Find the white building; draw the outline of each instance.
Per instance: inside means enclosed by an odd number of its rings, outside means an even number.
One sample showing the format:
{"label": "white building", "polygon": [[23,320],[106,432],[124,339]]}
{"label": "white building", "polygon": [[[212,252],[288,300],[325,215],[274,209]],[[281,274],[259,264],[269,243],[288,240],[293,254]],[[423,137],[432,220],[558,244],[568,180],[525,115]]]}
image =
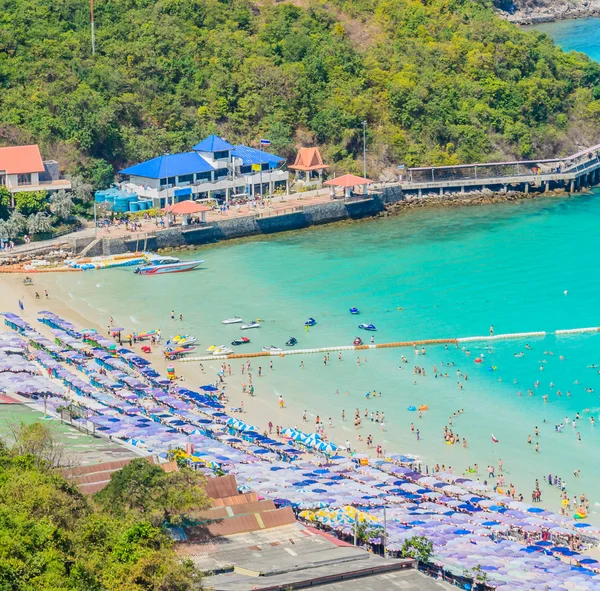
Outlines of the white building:
{"label": "white building", "polygon": [[42,161],[38,145],[26,145],[28,146],[0,147],[0,186],[5,186],[13,196],[17,192],[30,191],[46,191],[51,192],[63,189],[67,190],[71,188],[70,180],[60,178],[57,161]]}
{"label": "white building", "polygon": [[218,136],[212,135],[193,147],[191,152],[176,154],[166,154],[122,170],[119,173],[129,178],[120,184],[120,188],[144,198],[152,198],[154,207],[165,207],[167,196],[170,203],[186,199],[220,198],[226,201],[236,196],[272,195],[276,190],[289,191],[289,172],[282,170],[286,160],[258,149],[241,145],[233,146]]}

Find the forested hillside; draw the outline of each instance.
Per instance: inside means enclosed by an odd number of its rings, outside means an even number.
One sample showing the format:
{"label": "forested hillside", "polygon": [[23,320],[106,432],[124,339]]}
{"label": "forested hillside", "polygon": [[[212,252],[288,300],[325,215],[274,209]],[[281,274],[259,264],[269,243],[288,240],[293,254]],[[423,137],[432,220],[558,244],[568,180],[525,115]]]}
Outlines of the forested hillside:
{"label": "forested hillside", "polygon": [[493,16],[491,1],[484,0],[339,0],[274,4],[241,0],[96,0],[97,55],[91,56],[88,0],[0,0],[0,144],[40,142],[45,156],[58,157],[68,172],[82,173],[99,185],[106,183],[121,165],[152,157],[163,151],[185,150],[213,131],[229,140],[254,144],[260,136],[272,139],[272,150],[291,157],[297,145],[319,144],[327,160],[341,170],[354,167],[362,152],[362,120],[368,120],[369,172],[375,175],[396,164],[452,163],[549,154],[573,149],[577,143],[600,141],[600,65],[579,54],[564,54],[547,37],[525,32]]}

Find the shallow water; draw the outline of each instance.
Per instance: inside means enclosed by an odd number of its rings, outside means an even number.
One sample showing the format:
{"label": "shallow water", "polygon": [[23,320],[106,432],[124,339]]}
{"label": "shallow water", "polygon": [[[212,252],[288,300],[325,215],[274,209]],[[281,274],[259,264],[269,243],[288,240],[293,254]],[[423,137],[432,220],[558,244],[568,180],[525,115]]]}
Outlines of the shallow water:
{"label": "shallow water", "polygon": [[[597,231],[600,209],[598,194],[573,198],[546,199],[485,207],[419,210],[400,217],[337,225],[201,248],[193,256],[207,260],[203,269],[191,273],[152,277],[138,277],[128,269],[57,275],[53,292],[89,318],[106,326],[109,316],[130,331],[160,327],[165,335],[188,332],[198,336],[200,352],[243,335],[252,338],[251,351],[268,344],[281,347],[292,334],[303,348],[350,344],[359,333],[367,343],[372,333],[361,333],[356,324],[374,322],[376,342],[486,335],[492,323],[497,333],[537,331],[600,325],[597,303],[600,282]],[[288,408],[264,418],[277,424],[300,425],[303,409],[313,416],[332,417],[335,427],[328,432],[337,443],[357,438],[351,422],[355,409],[385,412],[386,432],[369,420],[361,430],[363,437],[370,433],[389,451],[416,453],[430,468],[436,461],[461,471],[477,462],[481,468],[502,457],[509,481],[527,497],[535,480],[551,472],[567,479],[569,495],[584,492],[600,503],[600,473],[596,469],[600,427],[591,426],[589,416],[599,417],[600,374],[586,366],[598,363],[599,334],[528,340],[502,342],[488,351],[486,344],[470,344],[471,355],[455,348],[428,347],[425,358],[408,349],[387,349],[362,353],[359,367],[354,353],[344,353],[341,363],[334,352],[326,366],[322,354],[275,358],[272,372],[267,358],[253,361],[268,375],[255,381],[257,395],[274,402],[283,394]],[[468,447],[445,445],[441,432],[449,417],[460,408],[466,411],[453,421],[454,432],[467,439]],[[237,325],[223,326],[220,320],[235,315],[265,319],[261,329],[242,332]],[[593,411],[558,435],[553,425],[588,408]],[[543,488],[545,504],[557,505],[558,490]],[[420,419],[406,407],[426,403],[431,409]],[[525,440],[539,426],[540,454]],[[302,323],[312,315],[319,324],[306,332]],[[170,310],[184,314],[184,322],[170,321]],[[426,377],[412,375],[415,363],[426,369]],[[366,391],[381,391],[382,398],[365,399]],[[419,442],[409,428],[412,421],[421,432]],[[349,315],[351,305],[360,308],[360,317]],[[484,353],[484,363],[474,364],[475,356]],[[434,377],[433,366],[448,377]],[[458,369],[468,374],[468,381],[456,375]],[[581,478],[572,477],[575,468],[581,469]],[[501,442],[492,445],[492,432]],[[343,408],[347,418],[343,424],[340,417]],[[403,353],[409,363],[399,362]]]}

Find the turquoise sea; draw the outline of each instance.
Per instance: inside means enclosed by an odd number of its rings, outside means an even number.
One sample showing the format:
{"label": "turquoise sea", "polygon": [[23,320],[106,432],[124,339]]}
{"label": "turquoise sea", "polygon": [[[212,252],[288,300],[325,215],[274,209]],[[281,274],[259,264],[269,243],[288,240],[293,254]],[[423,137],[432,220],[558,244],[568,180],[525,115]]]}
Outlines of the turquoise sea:
{"label": "turquoise sea", "polygon": [[567,20],[537,25],[532,28],[540,32],[545,32],[560,46],[567,51],[573,50],[585,53],[595,60],[600,60],[600,39],[598,32],[600,25],[600,19],[596,18]]}
{"label": "turquoise sea", "polygon": [[[106,326],[109,316],[129,330],[162,329],[165,335],[187,332],[197,335],[202,353],[211,344],[226,344],[244,334],[252,339],[249,351],[268,345],[283,346],[288,337],[297,336],[301,348],[351,344],[355,336],[371,337],[357,329],[359,321],[376,324],[375,342],[486,335],[492,323],[498,333],[600,326],[600,265],[597,230],[600,219],[600,193],[567,198],[552,198],[493,206],[416,210],[399,217],[342,224],[204,247],[189,255],[207,261],[200,271],[169,276],[139,277],[130,268],[53,276],[52,296],[64,299],[89,318]],[[301,424],[303,410],[335,424],[329,432],[337,443],[357,439],[352,423],[354,409],[385,412],[386,432],[368,420],[361,431],[364,438],[369,433],[389,451],[415,453],[430,467],[437,462],[461,471],[477,462],[481,469],[502,457],[508,483],[513,482],[527,499],[536,480],[555,473],[567,480],[569,495],[584,493],[600,504],[600,473],[597,469],[600,426],[591,426],[590,417],[600,420],[600,368],[587,368],[600,362],[600,334],[507,341],[492,345],[469,343],[470,352],[450,347],[427,347],[425,358],[408,349],[390,349],[365,352],[358,366],[355,353],[345,352],[341,363],[334,352],[326,366],[322,354],[274,358],[274,371],[269,370],[267,357],[253,362],[263,367],[264,378],[255,378],[257,396],[272,401],[273,412],[263,420],[283,425]],[[460,408],[465,412],[453,420],[454,432],[467,439],[468,447],[445,445],[441,433],[449,417]],[[265,319],[261,329],[241,333],[238,326],[223,326],[221,320],[234,315]],[[544,503],[557,507],[559,490],[544,486]],[[583,418],[556,434],[554,425],[579,412]],[[420,419],[406,407],[422,404],[431,408]],[[319,323],[306,333],[302,323],[312,315]],[[169,320],[171,309],[184,316],[183,322]],[[426,369],[426,377],[412,374],[416,364]],[[285,397],[287,409],[276,409],[279,394]],[[382,392],[382,398],[366,399],[366,391]],[[351,305],[360,308],[360,317],[349,315]],[[420,441],[410,430],[411,421],[420,431]],[[473,361],[481,352],[485,355],[482,365]],[[448,377],[434,377],[433,366]],[[218,361],[203,364],[216,370]],[[238,360],[232,368],[239,378]],[[500,441],[492,444],[491,433]],[[539,440],[540,452],[533,450]]]}

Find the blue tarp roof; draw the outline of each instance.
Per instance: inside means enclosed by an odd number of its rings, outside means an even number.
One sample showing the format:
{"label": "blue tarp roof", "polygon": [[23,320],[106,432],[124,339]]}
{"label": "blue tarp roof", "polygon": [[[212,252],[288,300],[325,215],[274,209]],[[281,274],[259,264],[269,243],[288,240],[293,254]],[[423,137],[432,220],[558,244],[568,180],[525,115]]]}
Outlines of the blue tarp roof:
{"label": "blue tarp roof", "polygon": [[248,165],[264,163],[268,163],[272,167],[276,166],[280,163],[284,161],[284,158],[253,148],[242,145],[236,145],[232,152],[232,156],[233,156],[242,160],[243,165]]}
{"label": "blue tarp roof", "polygon": [[193,150],[205,152],[213,152],[220,151],[231,150],[235,147],[216,135],[212,134],[193,147]]}
{"label": "blue tarp roof", "polygon": [[119,171],[122,174],[138,176],[146,178],[157,179],[178,176],[196,173],[200,173],[215,170],[210,164],[196,152],[188,152],[179,154],[163,155]]}

